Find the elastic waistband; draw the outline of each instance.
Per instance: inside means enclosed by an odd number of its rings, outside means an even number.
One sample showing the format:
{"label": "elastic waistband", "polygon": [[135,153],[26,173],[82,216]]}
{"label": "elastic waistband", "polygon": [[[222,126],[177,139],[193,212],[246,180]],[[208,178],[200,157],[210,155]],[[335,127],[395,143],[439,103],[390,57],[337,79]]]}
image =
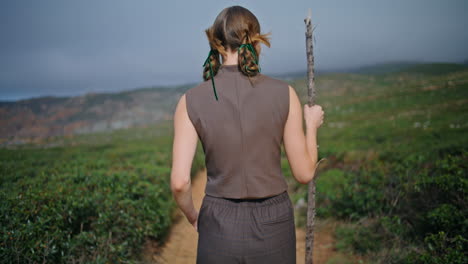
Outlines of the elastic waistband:
{"label": "elastic waistband", "polygon": [[287,191],[286,191],[274,196],[264,198],[254,199],[239,199],[219,197],[211,196],[206,194],[203,199],[208,202],[228,206],[246,206],[257,207],[270,205],[274,204],[278,204],[283,202],[289,200],[289,196]]}

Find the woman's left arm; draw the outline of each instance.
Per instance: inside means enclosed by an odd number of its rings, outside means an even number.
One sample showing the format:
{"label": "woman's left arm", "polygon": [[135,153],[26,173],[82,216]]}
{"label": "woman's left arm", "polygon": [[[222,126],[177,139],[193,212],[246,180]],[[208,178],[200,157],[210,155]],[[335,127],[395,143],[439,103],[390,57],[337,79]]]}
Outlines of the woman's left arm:
{"label": "woman's left arm", "polygon": [[190,176],[191,168],[197,145],[198,137],[196,130],[188,116],[186,104],[186,97],[184,93],[180,98],[175,110],[174,119],[174,136],[172,158],[171,183],[171,189],[176,202],[191,224],[196,228],[196,222],[198,217],[198,213],[194,206],[192,198],[191,178]]}

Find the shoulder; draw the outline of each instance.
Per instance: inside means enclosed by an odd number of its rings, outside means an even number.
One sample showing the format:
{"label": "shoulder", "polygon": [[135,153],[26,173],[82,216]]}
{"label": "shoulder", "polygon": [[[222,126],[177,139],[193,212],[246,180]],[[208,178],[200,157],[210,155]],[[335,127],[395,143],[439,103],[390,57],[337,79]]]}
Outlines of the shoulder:
{"label": "shoulder", "polygon": [[272,77],[267,75],[263,75],[263,78],[269,82],[271,84],[276,84],[277,87],[281,87],[281,88],[283,91],[288,93],[288,95],[292,93],[296,94],[296,90],[295,89],[291,84],[284,80]]}
{"label": "shoulder", "polygon": [[208,84],[210,84],[210,80],[206,81],[204,81],[195,85],[187,90],[185,93],[185,95],[191,95],[204,92],[208,87]]}
{"label": "shoulder", "polygon": [[204,81],[195,85],[187,90],[186,91],[183,95],[184,97],[185,95],[185,100],[187,101],[187,105],[192,104],[192,101],[202,100],[205,96],[207,92],[208,92],[211,84],[209,79],[208,81]]}
{"label": "shoulder", "polygon": [[194,119],[197,112],[197,110],[203,102],[201,101],[206,97],[206,93],[211,91],[209,89],[211,84],[209,79],[208,81],[204,81],[195,85],[187,90],[182,95],[180,99],[185,101],[185,106],[187,110],[189,116],[192,120]]}
{"label": "shoulder", "polygon": [[281,79],[276,78],[269,75],[261,74],[260,72],[259,77],[261,78],[262,82],[266,82],[269,85],[274,85],[275,87],[279,87],[284,88],[282,89],[288,88],[289,85],[290,84],[285,81]]}
{"label": "shoulder", "polygon": [[260,74],[260,76],[262,79],[261,84],[262,82],[263,89],[270,91],[268,94],[272,96],[270,99],[274,100],[275,104],[279,109],[283,109],[283,111],[286,115],[289,110],[290,98],[290,87],[289,83],[285,81],[268,75]]}
{"label": "shoulder", "polygon": [[258,75],[261,79],[260,83],[268,90],[270,91],[274,91],[274,93],[281,97],[285,97],[283,98],[288,99],[290,90],[289,92],[290,87],[289,83],[284,80],[273,77],[268,75],[260,74]]}

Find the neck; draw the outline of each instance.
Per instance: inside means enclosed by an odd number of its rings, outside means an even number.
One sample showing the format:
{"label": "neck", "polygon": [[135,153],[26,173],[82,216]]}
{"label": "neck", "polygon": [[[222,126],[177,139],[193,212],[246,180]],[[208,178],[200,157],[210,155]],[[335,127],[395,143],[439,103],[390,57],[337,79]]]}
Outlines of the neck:
{"label": "neck", "polygon": [[228,51],[227,53],[227,57],[223,57],[223,65],[237,65],[238,63],[238,53],[236,52],[232,52]]}

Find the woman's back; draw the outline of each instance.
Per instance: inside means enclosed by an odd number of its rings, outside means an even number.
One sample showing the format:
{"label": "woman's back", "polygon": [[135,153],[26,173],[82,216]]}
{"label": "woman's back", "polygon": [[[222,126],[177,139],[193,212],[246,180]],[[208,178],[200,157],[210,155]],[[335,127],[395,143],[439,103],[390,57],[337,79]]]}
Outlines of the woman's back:
{"label": "woman's back", "polygon": [[[287,189],[287,185],[281,169],[281,145],[284,141],[285,150],[295,178],[302,183],[308,182],[312,177],[317,157],[316,130],[322,122],[323,112],[320,107],[304,107],[308,137],[304,137],[300,102],[293,88],[283,81],[262,74],[259,63],[260,43],[270,46],[267,34],[261,34],[258,19],[248,10],[239,6],[232,6],[221,11],[213,25],[205,31],[210,45],[210,51],[204,64],[203,77],[205,81],[190,89],[181,97],[175,111],[174,122],[173,163],[171,174],[171,186],[177,203],[189,221],[199,232],[197,263],[282,263],[296,263],[294,211]],[[205,154],[208,180],[203,201],[199,213],[192,203],[190,171],[198,140],[200,138]]]}
{"label": "woman's back", "polygon": [[286,82],[258,73],[253,86],[245,75],[239,70],[237,63],[232,65],[222,65],[214,79],[217,89],[218,101],[213,96],[212,85],[210,81],[206,81],[191,89],[186,92],[186,102],[187,112],[200,138],[205,154],[208,180],[205,193],[212,196],[231,198],[259,198],[272,196],[284,192],[288,187],[281,170],[281,146],[283,138],[283,131],[288,117],[289,107],[289,87]]}

